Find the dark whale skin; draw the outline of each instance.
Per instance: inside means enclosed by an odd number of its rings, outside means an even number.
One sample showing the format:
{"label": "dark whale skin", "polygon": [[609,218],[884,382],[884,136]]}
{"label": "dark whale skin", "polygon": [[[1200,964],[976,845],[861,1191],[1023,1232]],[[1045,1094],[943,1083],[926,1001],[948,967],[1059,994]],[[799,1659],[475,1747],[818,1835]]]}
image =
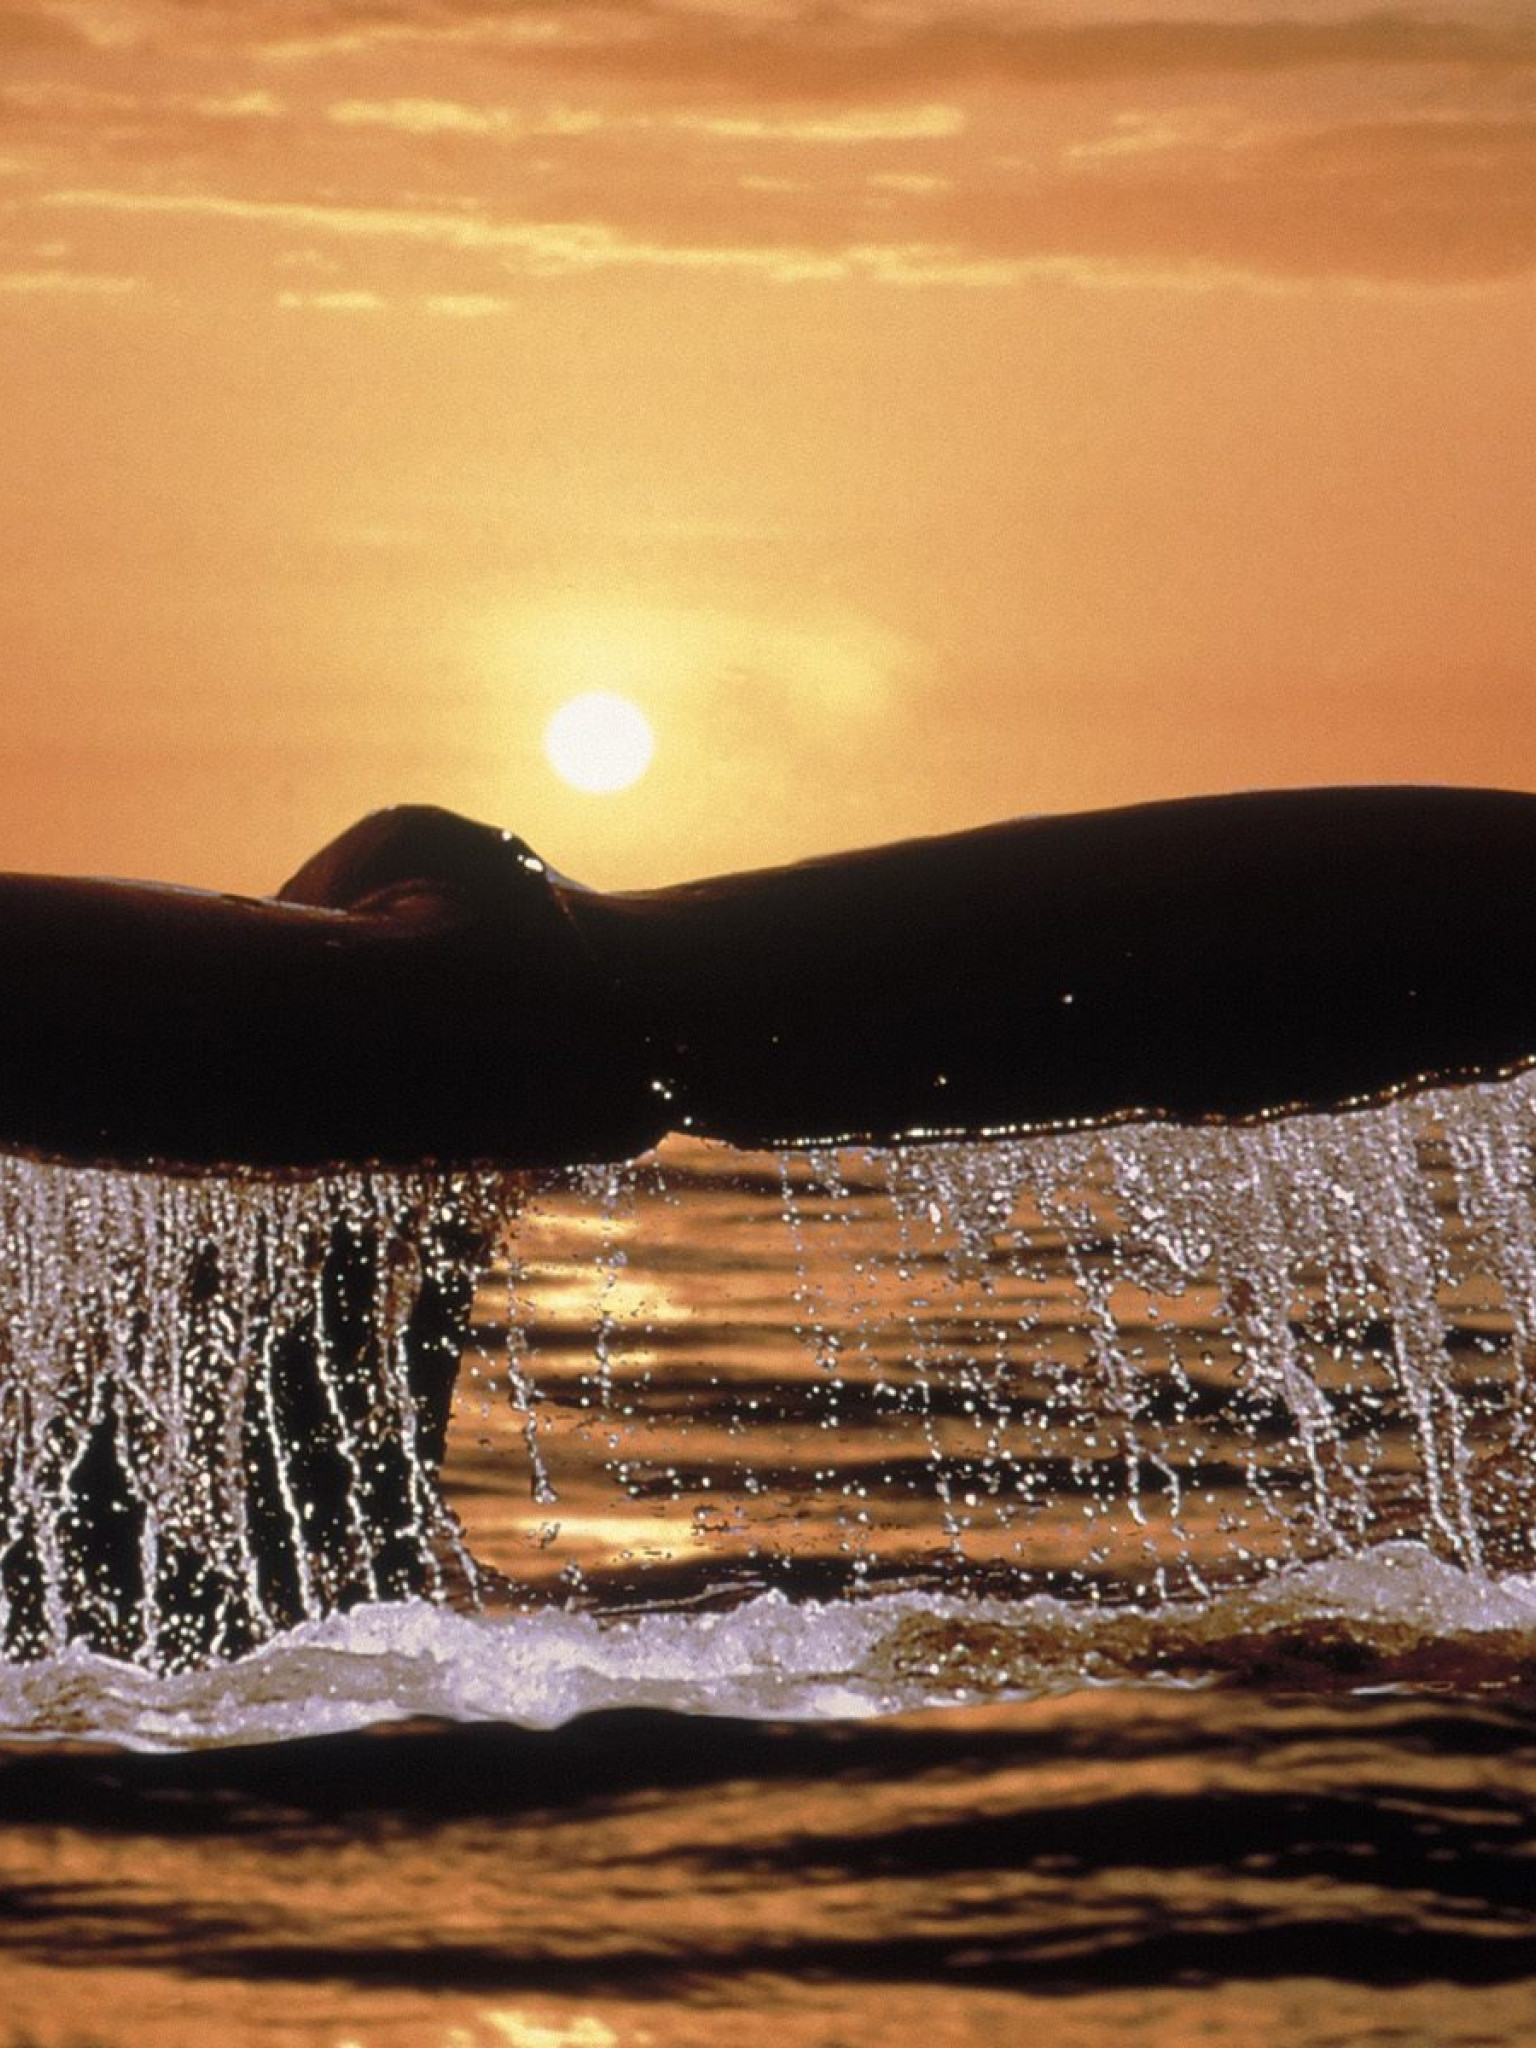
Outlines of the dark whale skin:
{"label": "dark whale skin", "polygon": [[374,813],[314,857],[274,898],[242,898],[157,885],[18,875],[0,877],[0,1146],[38,1157],[132,1167],[304,1172],[342,1164],[535,1166],[633,1156],[673,1128],[751,1145],[972,1134],[1154,1116],[1195,1123],[1349,1106],[1428,1083],[1506,1074],[1536,1058],[1536,796],[1488,790],[1356,787],[1214,796],[1016,822],[649,891],[606,895],[556,875],[513,835],[423,806]]}
{"label": "dark whale skin", "polygon": [[630,896],[567,895],[572,915],[658,1046],[670,1047],[673,1111],[694,1130],[741,1144],[976,1133],[1155,1116],[1186,1123],[1350,1106],[1428,1083],[1506,1074],[1536,1056],[1536,796],[1455,788],[1343,787],[1204,797],[1014,822]]}
{"label": "dark whale skin", "polygon": [[[310,1171],[337,1165],[548,1164],[641,1151],[660,1134],[641,1045],[611,1009],[611,995],[533,855],[513,837],[433,811],[406,810],[369,820],[307,866],[279,898],[253,899],[154,885],[15,875],[0,877],[0,957],[9,973],[10,1000],[0,1005],[0,1146],[46,1158],[136,1168]],[[365,874],[333,857],[355,841],[388,843]]]}

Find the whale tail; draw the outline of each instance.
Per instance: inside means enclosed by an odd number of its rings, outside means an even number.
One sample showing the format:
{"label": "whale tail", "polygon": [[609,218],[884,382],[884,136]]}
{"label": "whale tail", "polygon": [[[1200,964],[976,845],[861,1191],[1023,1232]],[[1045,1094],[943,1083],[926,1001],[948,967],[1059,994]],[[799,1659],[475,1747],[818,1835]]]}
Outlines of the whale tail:
{"label": "whale tail", "polygon": [[[566,881],[513,836],[425,806],[374,814],[312,857],[274,898],[241,899],[138,884],[0,876],[0,957],[11,961],[14,1000],[0,1006],[0,1146],[106,1174],[0,1158],[2,1370],[29,1422],[0,1441],[0,1655],[38,1655],[76,1637],[117,1653],[201,1662],[304,1615],[364,1599],[440,1589],[455,1530],[436,1486],[457,1363],[471,1341],[475,1283],[523,1167],[629,1157],[676,1128],[741,1144],[912,1140],[1155,1115],[1200,1122],[1332,1106],[1529,1064],[1536,1052],[1536,799],[1481,791],[1333,791],[1222,799],[1020,823],[638,894],[605,895]],[[1289,1282],[1231,1305],[1261,1368],[1288,1355]],[[1239,1161],[1214,1214],[1239,1219],[1253,1175]]]}
{"label": "whale tail", "polygon": [[273,898],[249,899],[148,884],[0,876],[0,952],[17,998],[0,1007],[0,1147],[75,1162],[308,1172],[339,1164],[537,1166],[632,1157],[673,1128],[739,1143],[918,1140],[1144,1117],[1200,1122],[1347,1105],[1433,1082],[1510,1072],[1536,1053],[1536,797],[1483,790],[1341,789],[1198,799],[1008,824],[650,891],[604,895],[561,877],[514,835],[423,805],[372,814],[311,858]]}

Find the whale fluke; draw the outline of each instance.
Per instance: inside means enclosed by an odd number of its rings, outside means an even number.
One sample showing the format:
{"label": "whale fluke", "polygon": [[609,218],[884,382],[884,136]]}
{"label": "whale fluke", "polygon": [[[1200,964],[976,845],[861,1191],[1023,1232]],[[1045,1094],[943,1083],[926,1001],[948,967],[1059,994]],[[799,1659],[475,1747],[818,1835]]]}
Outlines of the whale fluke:
{"label": "whale fluke", "polygon": [[129,1166],[316,1170],[333,1165],[494,1162],[534,1165],[630,1155],[660,1134],[642,1041],[535,857],[515,837],[441,812],[411,807],[370,817],[310,861],[277,897],[256,899],[145,883],[13,875],[0,877],[0,957],[8,963],[13,997],[0,1014],[0,1147],[57,1160]]}
{"label": "whale fluke", "polygon": [[[1434,1083],[1491,1078],[1536,1062],[1536,796],[1437,789],[1340,789],[1212,798],[1030,820],[638,893],[604,895],[560,876],[512,834],[427,807],[378,812],[320,851],[272,898],[250,899],[151,884],[0,876],[0,940],[10,998],[0,1006],[0,1154],[0,1216],[10,1248],[0,1376],[10,1389],[0,1440],[0,1658],[48,1656],[69,1640],[172,1665],[237,1654],[282,1626],[358,1601],[446,1593],[472,1567],[438,1487],[459,1361],[472,1342],[477,1282],[523,1189],[512,1169],[631,1158],[675,1129],[749,1146],[908,1141],[1150,1117],[1225,1121],[1355,1105]],[[1271,1290],[1272,1319],[1232,1302],[1260,1374],[1285,1369],[1290,1281]],[[1451,1518],[1435,1500],[1442,1536],[1477,1547],[1471,1511]],[[533,1400],[507,1350],[513,1397]]]}
{"label": "whale fluke", "polygon": [[1536,796],[1439,788],[1339,788],[1211,797],[1033,819],[643,892],[604,895],[557,875],[514,835],[425,806],[374,813],[317,854],[272,898],[248,898],[149,884],[16,875],[0,877],[0,952],[10,965],[12,998],[0,1011],[0,1147],[85,1164],[307,1171],[344,1163],[539,1165],[634,1156],[673,1128],[747,1144],[907,1139],[1153,1116],[1193,1122],[1337,1107],[1422,1084],[1505,1073],[1536,1055]]}
{"label": "whale fluke", "polygon": [[977,1134],[1151,1117],[1181,1122],[1243,1119],[1356,1104],[1431,1083],[1498,1076],[1536,1057],[1536,796],[1450,788],[1346,787],[1208,797],[1030,819],[624,897],[560,892],[597,958],[670,1057],[666,1078],[675,1112],[694,1130],[743,1145]]}

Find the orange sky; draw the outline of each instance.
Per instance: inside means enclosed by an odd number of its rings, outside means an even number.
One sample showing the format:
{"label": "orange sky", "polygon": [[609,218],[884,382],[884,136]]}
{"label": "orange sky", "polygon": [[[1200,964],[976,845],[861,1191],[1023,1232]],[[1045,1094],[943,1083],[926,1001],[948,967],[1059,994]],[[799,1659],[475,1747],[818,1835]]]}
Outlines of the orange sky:
{"label": "orange sky", "polygon": [[[509,825],[582,879],[632,885],[1015,814],[1216,788],[1341,779],[1536,783],[1536,15],[1443,1],[1377,16],[1319,0],[1107,0],[1074,6],[542,0],[44,0],[0,7],[1,688],[6,717],[0,867],[135,873],[261,891],[363,809],[430,799]],[[561,700],[595,685],[632,694],[657,728],[656,765],[628,794],[583,798],[554,780],[539,735]]]}

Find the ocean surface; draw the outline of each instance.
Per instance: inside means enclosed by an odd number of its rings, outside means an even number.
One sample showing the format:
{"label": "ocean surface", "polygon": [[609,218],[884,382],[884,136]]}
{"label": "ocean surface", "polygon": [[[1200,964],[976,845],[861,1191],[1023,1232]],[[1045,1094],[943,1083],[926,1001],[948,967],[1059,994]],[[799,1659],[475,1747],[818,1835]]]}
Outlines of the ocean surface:
{"label": "ocean surface", "polygon": [[678,1143],[624,1171],[589,1169],[512,1189],[506,1231],[476,1290],[444,1469],[439,1590],[314,1614],[231,1662],[109,1657],[76,1644],[0,1667],[0,2048],[243,2042],[348,2048],[671,2048],[671,2044],[1056,2043],[1516,2044],[1536,2039],[1536,1561],[1532,1521],[1536,1085],[1527,1077],[1383,1108],[1233,1132],[1123,1132],[781,1158]]}

